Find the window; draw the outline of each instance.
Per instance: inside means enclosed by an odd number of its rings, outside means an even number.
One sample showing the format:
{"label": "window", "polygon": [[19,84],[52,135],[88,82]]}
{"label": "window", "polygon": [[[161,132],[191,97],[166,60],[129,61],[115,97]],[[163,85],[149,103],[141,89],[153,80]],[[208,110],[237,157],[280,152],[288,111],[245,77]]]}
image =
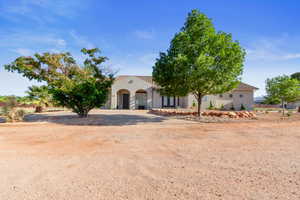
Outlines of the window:
{"label": "window", "polygon": [[174,105],[175,107],[175,98],[173,97],[169,97],[169,106],[173,107]]}
{"label": "window", "polygon": [[232,98],[233,98],[233,94],[229,94],[229,97]]}
{"label": "window", "polygon": [[168,98],[169,97],[165,96],[163,98],[163,106],[168,106]]}
{"label": "window", "polygon": [[175,107],[175,97],[162,96],[162,107]]}
{"label": "window", "polygon": [[223,95],[221,94],[218,96],[221,98],[223,98]]}
{"label": "window", "polygon": [[208,97],[206,96],[204,96],[203,99],[203,101],[206,101],[204,102],[208,101]]}
{"label": "window", "polygon": [[240,94],[239,97],[242,98],[243,98],[243,94]]}

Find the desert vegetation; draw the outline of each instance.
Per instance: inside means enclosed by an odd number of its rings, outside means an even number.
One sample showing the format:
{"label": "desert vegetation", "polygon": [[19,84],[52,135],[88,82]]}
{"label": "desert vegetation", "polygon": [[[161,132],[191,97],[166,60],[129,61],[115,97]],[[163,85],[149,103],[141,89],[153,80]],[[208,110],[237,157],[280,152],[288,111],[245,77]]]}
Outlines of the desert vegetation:
{"label": "desert vegetation", "polygon": [[24,109],[18,108],[18,103],[17,98],[13,96],[10,96],[5,98],[4,104],[1,108],[1,110],[0,114],[4,117],[6,122],[16,122],[23,121],[23,117],[24,117],[26,112],[25,111]]}
{"label": "desert vegetation", "polygon": [[114,79],[114,75],[109,69],[102,66],[102,65],[108,58],[100,55],[100,50],[96,48],[94,49],[85,49],[85,48],[80,51],[87,57],[81,67],[75,60],[70,53],[49,53],[37,54],[33,57],[20,57],[11,63],[6,65],[5,64],[5,69],[11,72],[17,72],[31,80],[34,79],[34,80],[46,82],[47,86],[29,88],[29,95],[30,99],[39,101],[39,112],[47,99],[48,102],[51,94],[52,99],[58,106],[66,107],[70,109],[81,117],[87,117],[89,111],[94,108],[101,107],[106,102],[110,87]]}

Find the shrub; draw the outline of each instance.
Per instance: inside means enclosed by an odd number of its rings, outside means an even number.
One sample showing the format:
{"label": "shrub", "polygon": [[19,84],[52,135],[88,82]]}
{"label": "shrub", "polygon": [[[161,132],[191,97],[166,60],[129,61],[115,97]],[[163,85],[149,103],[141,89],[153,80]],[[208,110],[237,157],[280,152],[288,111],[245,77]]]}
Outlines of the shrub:
{"label": "shrub", "polygon": [[230,110],[234,111],[235,109],[233,104],[232,103]]}
{"label": "shrub", "polygon": [[210,110],[214,110],[215,108],[212,103],[212,101],[210,101],[210,104],[208,108]]}
{"label": "shrub", "polygon": [[25,115],[25,111],[22,109],[17,109],[17,99],[15,97],[11,96],[12,97],[8,97],[6,103],[5,101],[5,105],[2,109],[2,113],[5,118],[6,122],[14,122],[23,121],[23,119]]}
{"label": "shrub", "polygon": [[195,108],[196,106],[196,104],[194,100],[192,103],[192,107]]}
{"label": "shrub", "polygon": [[222,104],[220,108],[220,110],[225,110],[224,104]]}
{"label": "shrub", "polygon": [[35,112],[40,113],[43,111],[44,107],[48,107],[48,106],[53,104],[53,98],[51,94],[48,86],[42,85],[44,86],[32,86],[27,89],[29,90],[25,92],[29,95],[28,96],[27,98],[32,101],[32,102],[35,106]]}
{"label": "shrub", "polygon": [[246,110],[245,106],[242,104],[241,105],[240,111],[241,110]]}
{"label": "shrub", "polygon": [[292,115],[292,111],[288,111],[287,115],[286,113],[287,117],[293,116]]}

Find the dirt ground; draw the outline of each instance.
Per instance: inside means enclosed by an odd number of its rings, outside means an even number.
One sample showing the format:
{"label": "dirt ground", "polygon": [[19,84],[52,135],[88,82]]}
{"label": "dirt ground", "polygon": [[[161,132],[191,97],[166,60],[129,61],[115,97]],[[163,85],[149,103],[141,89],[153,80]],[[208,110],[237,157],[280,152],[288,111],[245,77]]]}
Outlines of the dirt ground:
{"label": "dirt ground", "polygon": [[300,199],[300,114],[295,114],[288,119],[280,120],[279,113],[270,113],[266,115],[259,115],[259,120],[221,123],[201,123],[157,116],[141,111],[94,111],[88,119],[78,119],[75,115],[65,112],[31,115],[26,118],[27,122],[14,124],[0,124],[0,200],[67,200],[132,199],[136,200],[147,199],[224,199],[235,200],[247,199],[251,200],[276,199]]}

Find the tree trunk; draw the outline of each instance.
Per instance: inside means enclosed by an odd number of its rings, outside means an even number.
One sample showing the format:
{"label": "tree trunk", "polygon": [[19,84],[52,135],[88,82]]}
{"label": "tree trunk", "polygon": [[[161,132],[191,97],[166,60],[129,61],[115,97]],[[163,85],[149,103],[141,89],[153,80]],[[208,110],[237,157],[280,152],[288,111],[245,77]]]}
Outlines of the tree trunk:
{"label": "tree trunk", "polygon": [[86,113],[82,113],[78,114],[80,118],[87,118],[88,114]]}
{"label": "tree trunk", "polygon": [[37,113],[41,113],[43,111],[43,107],[41,106],[36,106],[35,111]]}
{"label": "tree trunk", "polygon": [[199,93],[197,97],[198,105],[198,110],[197,114],[200,118],[201,116],[201,109],[202,99],[202,95]]}
{"label": "tree trunk", "polygon": [[79,113],[77,113],[80,118],[87,118],[88,116],[88,112],[90,111],[86,110],[84,110],[80,111]]}
{"label": "tree trunk", "polygon": [[284,111],[285,113],[284,103],[283,99],[282,101],[282,113],[283,117],[285,114]]}

